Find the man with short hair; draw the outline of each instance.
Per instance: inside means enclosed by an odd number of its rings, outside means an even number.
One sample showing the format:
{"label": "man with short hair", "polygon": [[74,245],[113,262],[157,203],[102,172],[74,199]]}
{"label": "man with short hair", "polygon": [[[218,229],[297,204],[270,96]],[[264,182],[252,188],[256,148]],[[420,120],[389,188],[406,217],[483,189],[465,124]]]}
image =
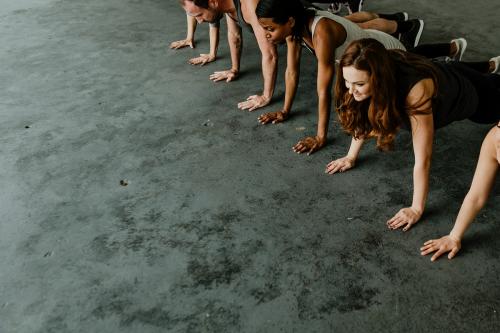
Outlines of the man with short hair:
{"label": "man with short hair", "polygon": [[230,70],[219,71],[210,75],[210,79],[214,81],[226,80],[226,83],[236,79],[239,73],[242,41],[241,27],[246,26],[254,33],[262,55],[262,68],[264,83],[262,94],[249,96],[245,101],[238,103],[238,108],[245,110],[251,111],[269,104],[274,92],[277,70],[277,53],[276,46],[268,42],[265,36],[265,31],[258,22],[255,10],[259,0],[180,0],[181,5],[187,14],[195,18],[199,23],[204,22],[213,22],[225,13],[228,26],[228,39],[231,57],[232,66]]}

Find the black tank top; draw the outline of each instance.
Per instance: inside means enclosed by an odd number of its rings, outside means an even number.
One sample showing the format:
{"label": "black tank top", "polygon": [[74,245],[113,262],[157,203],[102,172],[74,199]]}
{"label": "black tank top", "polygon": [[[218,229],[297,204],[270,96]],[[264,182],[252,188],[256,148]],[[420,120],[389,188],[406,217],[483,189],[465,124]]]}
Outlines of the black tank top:
{"label": "black tank top", "polygon": [[[434,127],[436,129],[443,127],[455,121],[466,119],[472,116],[476,111],[478,103],[478,96],[473,84],[469,80],[464,72],[470,69],[458,63],[439,61],[431,61],[437,73],[437,78],[438,90],[437,95],[432,101],[432,108]],[[410,123],[408,114],[406,111],[406,99],[410,91],[416,83],[425,78],[430,78],[429,74],[420,73],[413,67],[400,61],[396,60],[396,77],[398,90],[397,107],[401,114],[403,121],[402,128],[410,130]]]}

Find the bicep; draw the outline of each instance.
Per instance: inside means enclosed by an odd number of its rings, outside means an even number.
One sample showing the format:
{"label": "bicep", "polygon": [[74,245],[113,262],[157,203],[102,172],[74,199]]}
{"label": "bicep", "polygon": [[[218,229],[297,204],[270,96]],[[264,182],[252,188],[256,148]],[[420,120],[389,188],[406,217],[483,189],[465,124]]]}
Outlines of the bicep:
{"label": "bicep", "polygon": [[296,70],[299,68],[301,52],[302,47],[299,42],[294,40],[290,37],[288,37],[286,41],[287,45],[287,70]]}
{"label": "bicep", "polygon": [[328,52],[321,52],[321,51],[317,53],[318,60],[317,77],[317,88],[318,92],[324,92],[330,90],[333,82],[333,78],[335,73],[335,60],[333,56]]}
{"label": "bicep", "polygon": [[413,146],[416,164],[423,163],[430,163],[430,159],[432,154],[432,149],[434,130],[433,118],[432,114],[427,114],[409,115],[410,118]]}
{"label": "bicep", "polygon": [[241,29],[240,27],[234,19],[228,14],[226,14],[227,31],[229,35],[231,35],[241,37]]}

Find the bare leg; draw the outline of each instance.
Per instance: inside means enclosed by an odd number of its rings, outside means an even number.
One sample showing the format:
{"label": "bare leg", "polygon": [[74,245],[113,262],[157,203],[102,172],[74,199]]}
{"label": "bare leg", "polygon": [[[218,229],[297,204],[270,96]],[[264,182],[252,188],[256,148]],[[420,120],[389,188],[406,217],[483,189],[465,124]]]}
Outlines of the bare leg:
{"label": "bare leg", "polygon": [[370,12],[362,11],[358,12],[345,16],[345,18],[355,23],[362,23],[373,20],[379,18],[378,14]]}
{"label": "bare leg", "polygon": [[[388,20],[380,18],[376,18],[362,23],[357,23],[361,28],[366,29],[372,29],[381,31],[390,34],[395,34],[398,28],[398,23],[395,21]],[[353,14],[354,15],[358,13]]]}

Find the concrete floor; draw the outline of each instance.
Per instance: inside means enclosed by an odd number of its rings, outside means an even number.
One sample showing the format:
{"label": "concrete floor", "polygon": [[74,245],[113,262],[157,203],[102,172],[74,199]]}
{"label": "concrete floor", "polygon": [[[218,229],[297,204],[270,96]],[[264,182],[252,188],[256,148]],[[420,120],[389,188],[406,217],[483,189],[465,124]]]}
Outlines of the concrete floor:
{"label": "concrete floor", "polygon": [[[27,0],[1,1],[0,6],[0,210],[0,332],[471,332],[500,332],[500,223],[500,182],[469,232],[457,259],[432,262],[418,254],[423,241],[448,233],[470,183],[481,142],[488,128],[464,120],[437,132],[427,213],[422,221],[407,233],[386,230],[385,221],[411,200],[412,149],[408,133],[400,133],[394,152],[378,153],[373,143],[366,145],[356,169],[333,177],[322,173],[327,162],[346,153],[350,139],[332,122],[330,143],[325,149],[311,156],[297,156],[290,148],[301,136],[314,133],[316,121],[315,60],[304,52],[300,90],[296,99],[294,116],[284,124],[263,127],[255,120],[260,113],[280,107],[283,94],[283,57],[277,94],[271,107],[252,113],[237,110],[236,103],[261,89],[260,56],[254,38],[246,32],[241,78],[232,84],[209,82],[209,73],[229,67],[229,55],[223,32],[218,62],[199,68],[186,65],[186,59],[208,49],[208,26],[199,26],[196,50],[171,51],[167,44],[185,35],[185,16],[175,0]],[[441,1],[408,1],[366,0],[366,10],[392,12],[403,9],[427,21],[422,42],[440,42],[462,35],[470,41],[465,60],[481,60],[500,53],[500,2],[494,1],[445,0]],[[119,185],[124,178],[130,185]]]}

